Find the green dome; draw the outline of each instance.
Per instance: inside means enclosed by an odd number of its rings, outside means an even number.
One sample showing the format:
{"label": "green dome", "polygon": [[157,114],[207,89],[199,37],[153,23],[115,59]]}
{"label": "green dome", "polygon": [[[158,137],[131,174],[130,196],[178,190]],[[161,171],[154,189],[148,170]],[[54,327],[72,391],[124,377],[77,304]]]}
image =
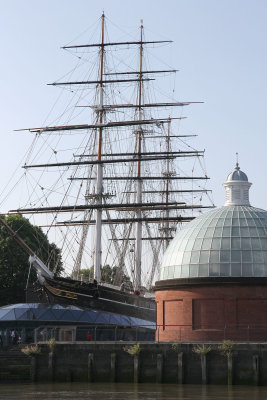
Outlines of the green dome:
{"label": "green dome", "polygon": [[241,205],[239,206],[225,206],[206,213],[187,224],[185,228],[181,230],[171,242],[164,255],[160,271],[160,280],[180,278],[213,277],[267,277],[267,211],[248,206]]}

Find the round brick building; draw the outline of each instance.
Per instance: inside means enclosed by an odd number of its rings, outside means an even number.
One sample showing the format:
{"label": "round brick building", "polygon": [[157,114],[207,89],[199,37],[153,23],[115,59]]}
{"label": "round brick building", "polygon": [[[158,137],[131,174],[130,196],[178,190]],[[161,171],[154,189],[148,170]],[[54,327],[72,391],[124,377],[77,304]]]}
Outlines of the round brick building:
{"label": "round brick building", "polygon": [[196,341],[229,339],[236,340],[267,340],[267,211],[253,207],[249,204],[249,189],[251,185],[245,173],[241,171],[237,163],[234,171],[229,175],[224,186],[226,190],[226,202],[224,206],[206,213],[195,219],[177,234],[170,244],[164,255],[161,267],[159,280],[155,285],[157,308],[157,339],[163,341]]}

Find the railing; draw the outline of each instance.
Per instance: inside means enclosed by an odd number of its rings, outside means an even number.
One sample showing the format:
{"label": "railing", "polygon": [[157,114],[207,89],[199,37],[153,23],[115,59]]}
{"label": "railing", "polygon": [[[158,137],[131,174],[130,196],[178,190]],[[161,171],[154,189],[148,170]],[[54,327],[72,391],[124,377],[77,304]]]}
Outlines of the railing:
{"label": "railing", "polygon": [[[17,326],[17,335],[20,339],[19,342],[25,343],[34,341],[37,342],[46,342],[52,338],[59,342],[64,341],[75,342],[79,341],[98,342],[108,341],[113,342],[220,342],[224,340],[231,340],[235,342],[267,342],[267,324],[233,325],[228,325],[216,327],[209,325],[196,326],[190,325],[153,325],[152,323],[148,325],[130,326],[120,326],[100,324],[96,325],[83,324],[79,326],[73,325],[46,325],[40,326],[34,329],[25,327],[21,328]],[[8,328],[0,331],[1,340],[0,344],[5,346],[15,344],[11,335],[12,329]]]}
{"label": "railing", "polygon": [[241,342],[243,341],[252,342],[267,341],[267,324],[230,324],[222,326],[210,325],[202,325],[196,326],[188,324],[189,325],[157,325],[156,327],[155,340],[158,342],[162,341],[195,342],[216,341],[229,340]]}
{"label": "railing", "polygon": [[35,342],[45,342],[53,338],[57,341],[80,341],[97,342],[101,341],[122,342],[144,342],[146,341],[151,342],[155,341],[155,337],[156,327],[151,324],[150,325],[134,326],[115,326],[101,324],[97,325],[84,325],[75,327],[67,326],[46,326],[35,328]]}
{"label": "railing", "polygon": [[36,341],[46,341],[53,337],[59,341],[91,341],[95,342],[104,341],[121,342],[125,341],[138,342],[146,341],[151,342],[198,342],[232,340],[238,342],[254,342],[267,341],[267,324],[249,325],[227,325],[214,328],[214,326],[206,325],[199,326],[187,325],[164,325],[114,326],[98,324],[100,325],[86,325],[74,327],[75,333],[72,327],[41,327],[36,329]]}

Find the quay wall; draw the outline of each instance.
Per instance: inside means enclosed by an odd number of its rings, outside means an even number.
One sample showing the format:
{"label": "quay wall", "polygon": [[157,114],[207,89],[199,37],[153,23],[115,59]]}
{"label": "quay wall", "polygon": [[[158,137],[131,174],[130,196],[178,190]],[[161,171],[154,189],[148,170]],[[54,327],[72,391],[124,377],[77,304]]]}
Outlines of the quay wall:
{"label": "quay wall", "polygon": [[[125,351],[126,346],[130,347],[137,343],[120,343],[108,342],[86,343],[57,343],[52,354],[47,345],[40,343],[41,353],[34,356],[23,355],[19,349],[1,349],[0,354],[0,382],[26,381],[45,382],[135,382],[195,384],[228,384],[267,385],[267,343],[239,343],[234,345],[232,356],[228,358],[220,353],[217,343],[205,344],[212,347],[206,355],[193,352],[194,343],[181,343],[174,350],[171,343],[140,343],[141,352],[132,356]],[[12,360],[12,365],[9,365],[9,360]]]}

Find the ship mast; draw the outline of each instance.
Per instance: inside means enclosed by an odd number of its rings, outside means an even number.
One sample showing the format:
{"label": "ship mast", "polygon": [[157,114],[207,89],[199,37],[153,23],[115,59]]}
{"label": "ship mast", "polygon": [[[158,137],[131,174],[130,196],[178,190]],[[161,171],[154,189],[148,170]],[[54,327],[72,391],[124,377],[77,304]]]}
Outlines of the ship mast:
{"label": "ship mast", "polygon": [[[141,220],[142,214],[140,207],[136,212],[136,216],[137,220],[136,225],[136,232],[135,255],[135,270],[134,289],[139,291],[141,284],[141,265],[142,243],[142,224]],[[142,126],[140,126],[137,133],[138,147],[138,156],[137,173],[136,192],[137,190],[136,201],[138,203],[142,203],[142,191],[141,168],[141,163],[142,141]],[[142,121],[142,72],[143,50],[143,22],[141,19],[140,32],[140,38],[139,57],[140,61],[139,70],[139,79],[138,102],[138,119]]]}
{"label": "ship mast", "polygon": [[[101,281],[101,245],[102,213],[102,209],[100,206],[96,211],[95,239],[95,246],[94,269],[94,277],[97,281]],[[103,77],[104,55],[104,21],[105,17],[103,12],[101,19],[102,19],[101,36],[100,57],[99,96],[99,102],[98,115],[99,125],[103,124]],[[101,163],[102,143],[102,138],[103,128],[100,126],[98,132],[98,152],[97,159],[99,163],[97,165],[97,173],[96,192],[96,196],[97,204],[100,205],[102,204],[103,190],[103,164]]]}
{"label": "ship mast", "polygon": [[[166,186],[165,191],[166,191],[165,195],[166,195],[165,201],[167,206],[169,202],[169,197],[170,169],[170,159],[168,158],[166,162]],[[164,230],[165,231],[164,252],[167,248],[169,243],[169,239],[168,239],[170,235],[169,222],[168,220],[170,215],[169,216],[169,211],[170,210],[166,209],[166,220]],[[166,138],[167,143],[167,147],[166,150],[169,154],[170,150],[170,134],[171,120],[169,120],[168,127],[168,134]]]}
{"label": "ship mast", "polygon": [[[57,159],[49,163],[23,164],[24,169],[44,169],[59,168],[66,172],[71,168],[73,172],[67,178],[74,187],[80,181],[80,189],[86,181],[85,197],[82,190],[73,202],[71,195],[68,203],[66,195],[60,205],[50,205],[47,200],[51,192],[41,204],[32,202],[12,212],[27,214],[46,214],[57,215],[61,213],[71,214],[70,220],[58,221],[55,217],[51,226],[83,226],[81,238],[73,246],[78,243],[79,249],[73,271],[78,279],[89,226],[95,225],[93,236],[94,247],[89,249],[94,258],[94,279],[101,281],[102,240],[106,238],[106,234],[109,229],[116,256],[112,263],[117,266],[117,274],[120,278],[130,265],[135,290],[139,291],[142,285],[141,272],[142,257],[148,247],[152,254],[153,267],[149,279],[149,287],[152,283],[162,245],[170,240],[171,224],[190,221],[194,216],[182,215],[184,211],[195,209],[210,208],[202,205],[193,205],[171,199],[174,193],[208,192],[204,190],[182,190],[177,187],[179,181],[208,180],[207,175],[193,176],[171,172],[171,162],[179,158],[202,157],[204,152],[182,147],[171,151],[171,140],[195,136],[171,133],[171,121],[185,118],[167,116],[165,110],[171,107],[183,107],[197,102],[187,101],[171,102],[145,101],[143,82],[154,81],[157,75],[176,72],[176,70],[158,70],[146,68],[144,54],[147,45],[153,45],[172,42],[167,40],[145,41],[143,23],[141,19],[139,41],[105,42],[105,17],[104,12],[101,17],[101,33],[99,42],[90,44],[65,46],[62,48],[78,50],[89,48],[98,48],[97,77],[89,75],[87,79],[64,82],[58,81],[50,84],[54,86],[68,86],[88,89],[96,84],[96,98],[92,104],[80,105],[74,107],[89,107],[96,113],[92,123],[70,124],[29,128],[24,129],[38,136],[44,135],[49,136],[72,133],[79,135],[86,135],[86,145],[81,147],[81,154],[72,154],[73,158],[67,161]],[[113,46],[121,48],[138,46],[139,56],[137,70],[110,71],[104,65],[106,53],[105,49]],[[136,101],[129,103],[119,96],[120,90],[114,92],[114,88],[129,83],[129,87],[135,86]],[[134,241],[135,250],[134,267],[131,259],[127,257],[127,247]],[[148,117],[145,109],[152,110],[159,109],[163,110],[161,118]],[[166,171],[155,170],[152,163],[156,161],[161,167],[165,164]],[[128,118],[112,118],[113,114],[117,117],[117,109],[121,116],[125,112]],[[160,141],[166,139],[166,150],[162,152]],[[153,147],[146,149],[145,140],[154,142]],[[116,189],[108,194],[104,189],[110,185]],[[127,138],[127,148],[118,144],[117,139],[122,142]],[[109,249],[105,249],[106,258],[111,254]],[[115,102],[109,103],[111,92]],[[79,219],[78,213],[83,213],[85,218]],[[104,131],[108,134],[103,141]],[[89,191],[94,184],[94,192]],[[130,232],[133,226],[136,232]],[[168,132],[164,127],[167,123]],[[116,198],[106,202],[111,197]],[[155,241],[160,241],[158,246]]]}

